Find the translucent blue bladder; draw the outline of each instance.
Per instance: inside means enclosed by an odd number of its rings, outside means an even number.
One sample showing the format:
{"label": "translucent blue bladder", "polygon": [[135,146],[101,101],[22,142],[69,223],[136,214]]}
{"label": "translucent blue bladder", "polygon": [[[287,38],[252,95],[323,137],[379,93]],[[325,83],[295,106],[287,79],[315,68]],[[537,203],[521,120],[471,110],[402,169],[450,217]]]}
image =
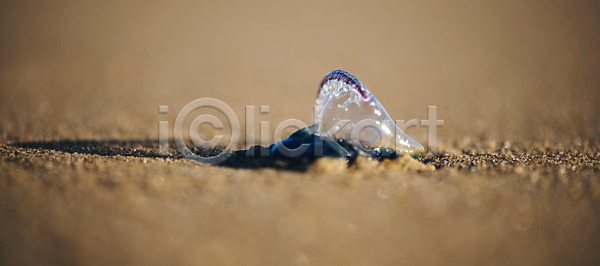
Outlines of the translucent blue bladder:
{"label": "translucent blue bladder", "polygon": [[376,98],[356,77],[343,70],[336,70],[327,74],[322,80],[316,101],[316,118],[313,125],[296,132],[286,139],[270,147],[270,155],[276,159],[284,158],[288,161],[306,161],[322,156],[345,157],[351,160],[360,155],[371,156],[381,160],[385,158],[393,158],[403,154],[408,154],[414,157],[419,157],[423,155],[424,149],[422,145],[411,138],[400,129],[396,125],[380,102]]}

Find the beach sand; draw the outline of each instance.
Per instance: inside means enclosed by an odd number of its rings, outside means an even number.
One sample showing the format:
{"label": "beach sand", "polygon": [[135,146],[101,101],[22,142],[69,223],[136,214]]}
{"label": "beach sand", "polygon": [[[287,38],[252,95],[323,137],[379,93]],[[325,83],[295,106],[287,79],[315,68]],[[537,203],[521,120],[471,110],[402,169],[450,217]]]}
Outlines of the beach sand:
{"label": "beach sand", "polygon": [[[598,5],[594,2],[446,2],[414,3],[308,2],[283,4],[276,2],[230,3],[91,2],[37,3],[23,1],[1,4],[0,40],[0,265],[204,264],[209,265],[482,265],[596,265],[600,264],[600,80],[600,43]],[[246,168],[202,165],[182,157],[172,142],[167,153],[159,152],[158,122],[167,120],[171,128],[179,111],[192,100],[209,97],[221,100],[233,109],[246,136],[246,106],[254,106],[254,134],[259,137],[261,121],[269,123],[269,135],[284,119],[295,118],[309,125],[320,78],[333,69],[345,69],[359,78],[382,103],[394,120],[427,120],[427,106],[438,106],[437,118],[443,121],[435,148],[418,161],[407,158],[382,162],[361,158],[349,168],[342,159],[320,159],[305,172],[269,167]],[[418,126],[407,129],[407,133],[427,147],[427,128]],[[206,138],[226,131],[203,126],[200,134]],[[158,106],[169,105],[168,114],[158,114]],[[207,112],[224,118],[213,110],[198,110],[194,116]],[[269,106],[269,112],[259,113],[260,106]]]}

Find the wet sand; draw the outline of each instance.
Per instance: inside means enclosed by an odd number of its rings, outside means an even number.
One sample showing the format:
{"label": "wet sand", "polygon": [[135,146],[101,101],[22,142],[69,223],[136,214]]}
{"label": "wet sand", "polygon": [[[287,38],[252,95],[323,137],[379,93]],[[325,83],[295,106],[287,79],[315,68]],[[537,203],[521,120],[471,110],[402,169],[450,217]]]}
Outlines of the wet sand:
{"label": "wet sand", "polygon": [[349,169],[343,160],[323,159],[305,173],[266,168],[251,170],[200,165],[172,156],[160,157],[157,145],[125,141],[107,143],[96,142],[60,143],[49,145],[14,144],[0,147],[2,179],[2,257],[7,263],[98,264],[124,263],[145,264],[188,264],[192,263],[225,264],[318,264],[342,263],[379,264],[413,263],[418,264],[463,263],[534,264],[593,263],[598,258],[600,182],[600,154],[587,154],[570,151],[519,152],[514,149],[504,149],[488,152],[477,150],[460,153],[430,155],[422,160],[438,170],[414,170],[398,167],[391,161],[359,160]]}
{"label": "wet sand", "polygon": [[[529,3],[375,3],[296,3],[288,5],[274,3],[232,4],[90,3],[79,1],[67,4],[13,3],[1,8],[0,77],[0,264],[72,264],[341,265],[437,265],[441,264],[594,265],[600,264],[600,109],[600,63],[597,5],[592,1]],[[245,106],[256,106],[255,134],[259,134],[260,121],[270,121],[270,134],[283,119],[298,118],[308,124],[319,81],[329,70],[342,68],[357,76],[397,120],[427,119],[427,106],[438,106],[438,119],[444,119],[444,127],[438,129],[438,148],[418,161],[378,161],[361,159],[348,168],[342,160],[322,159],[303,172],[270,167],[203,166],[183,158],[171,143],[169,153],[158,152],[158,121],[169,121],[171,127],[181,107],[194,99],[211,96],[229,104],[245,129]],[[422,144],[427,144],[426,128],[416,126],[406,132]],[[169,105],[169,114],[157,114],[158,105]],[[268,114],[257,112],[261,105],[271,106]],[[205,137],[218,133],[202,127]]]}

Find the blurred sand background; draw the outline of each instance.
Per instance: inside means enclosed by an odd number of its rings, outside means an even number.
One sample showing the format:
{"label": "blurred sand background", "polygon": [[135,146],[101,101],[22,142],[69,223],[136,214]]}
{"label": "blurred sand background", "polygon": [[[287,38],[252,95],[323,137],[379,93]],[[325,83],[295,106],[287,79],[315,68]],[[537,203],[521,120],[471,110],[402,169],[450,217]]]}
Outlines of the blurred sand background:
{"label": "blurred sand background", "polygon": [[[190,264],[251,265],[396,264],[594,264],[600,260],[599,156],[600,108],[600,7],[596,1],[422,1],[264,2],[194,1],[162,2],[140,1],[3,1],[0,13],[0,264]],[[255,116],[274,125],[287,118],[298,118],[310,124],[312,107],[321,78],[332,69],[344,69],[357,76],[383,104],[394,119],[427,119],[427,105],[438,105],[438,118],[446,121],[438,136],[440,154],[457,155],[499,153],[506,162],[510,156],[547,155],[538,166],[530,161],[462,168],[453,163],[432,173],[396,172],[375,166],[344,171],[299,173],[269,169],[249,170],[202,166],[175,158],[155,158],[158,120],[171,121],[185,104],[200,97],[214,97],[232,106],[243,124],[245,105],[270,105],[270,113]],[[406,133],[425,144],[426,128],[411,128]],[[84,152],[114,140],[106,152]],[[157,106],[169,105],[169,115],[158,115]],[[59,141],[86,141],[64,147]]]}

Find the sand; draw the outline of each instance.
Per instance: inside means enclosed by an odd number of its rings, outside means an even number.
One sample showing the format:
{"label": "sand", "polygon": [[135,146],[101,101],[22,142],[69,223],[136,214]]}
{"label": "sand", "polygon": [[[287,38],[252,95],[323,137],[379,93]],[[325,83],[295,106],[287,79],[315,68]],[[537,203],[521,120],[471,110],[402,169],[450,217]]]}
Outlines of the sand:
{"label": "sand", "polygon": [[[482,265],[599,265],[600,261],[600,80],[600,39],[596,2],[434,3],[186,3],[112,2],[32,3],[21,1],[2,5],[0,41],[0,265],[202,264],[207,265]],[[183,158],[172,143],[167,153],[159,152],[158,121],[168,121],[171,127],[182,106],[198,98],[211,97],[224,101],[235,111],[244,130],[246,105],[255,106],[255,133],[258,137],[260,121],[268,121],[270,134],[283,119],[296,118],[310,124],[312,107],[320,79],[330,70],[344,68],[359,78],[397,120],[427,119],[427,106],[438,106],[438,118],[446,121],[438,131],[438,144],[419,161],[403,157],[382,162],[361,158],[348,168],[342,159],[321,159],[305,171],[266,167],[206,166]],[[416,126],[405,131],[422,144],[427,144],[427,128]],[[201,127],[203,137],[226,131]],[[169,105],[168,115],[156,112],[159,105]],[[268,113],[259,113],[261,105],[271,106]]]}

